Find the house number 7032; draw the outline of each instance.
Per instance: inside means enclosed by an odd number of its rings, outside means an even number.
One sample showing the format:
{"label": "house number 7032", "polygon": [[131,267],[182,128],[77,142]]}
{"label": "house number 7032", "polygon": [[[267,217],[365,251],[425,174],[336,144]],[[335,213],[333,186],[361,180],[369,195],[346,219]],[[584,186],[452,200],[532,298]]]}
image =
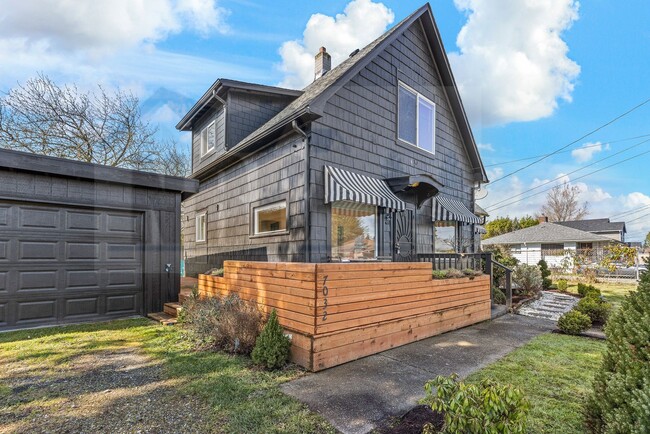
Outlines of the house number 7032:
{"label": "house number 7032", "polygon": [[322,296],[323,294],[323,316],[321,320],[326,321],[327,317],[328,295],[329,290],[327,286],[327,281],[328,277],[326,274],[323,279]]}

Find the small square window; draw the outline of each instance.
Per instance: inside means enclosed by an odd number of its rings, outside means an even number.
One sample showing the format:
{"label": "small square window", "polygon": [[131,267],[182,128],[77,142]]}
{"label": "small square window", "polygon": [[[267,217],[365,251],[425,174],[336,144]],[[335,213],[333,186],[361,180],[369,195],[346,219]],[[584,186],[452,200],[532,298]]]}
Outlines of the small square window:
{"label": "small square window", "polygon": [[201,150],[201,156],[207,155],[206,154],[211,151],[214,150],[215,146],[216,139],[215,122],[213,121],[206,127],[202,130],[200,134]]}
{"label": "small square window", "polygon": [[398,138],[403,141],[410,144],[426,150],[431,153],[435,153],[435,104],[422,95],[403,84],[399,82],[398,91]]}
{"label": "small square window", "polygon": [[254,235],[266,234],[270,233],[287,231],[287,204],[286,200],[281,201],[254,208],[254,222],[253,231]]}
{"label": "small square window", "polygon": [[207,224],[207,213],[203,213],[196,216],[196,242],[206,242]]}

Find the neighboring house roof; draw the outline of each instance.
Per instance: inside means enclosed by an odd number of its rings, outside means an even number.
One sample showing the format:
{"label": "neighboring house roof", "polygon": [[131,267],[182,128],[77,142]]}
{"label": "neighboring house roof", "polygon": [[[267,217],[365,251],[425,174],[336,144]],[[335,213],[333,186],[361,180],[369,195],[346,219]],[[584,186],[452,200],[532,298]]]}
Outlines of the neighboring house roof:
{"label": "neighboring house roof", "polygon": [[294,120],[299,119],[309,121],[322,116],[326,102],[344,85],[419,19],[426,35],[444,88],[448,97],[450,107],[454,115],[477,181],[488,182],[488,178],[469,124],[451,69],[446,53],[429,4],[427,3],[391,29],[324,75],[307,86],[299,97],[293,101],[275,116],[237,144],[230,151],[192,177],[200,177],[213,168],[238,155],[243,155],[242,151],[257,144],[261,141],[265,142],[289,128]]}
{"label": "neighboring house roof", "polygon": [[601,232],[615,232],[619,231],[625,233],[626,229],[624,222],[610,222],[610,218],[603,218],[601,219],[594,219],[570,221],[556,222],[557,224],[568,227],[588,232],[592,232],[596,233]]}
{"label": "neighboring house roof", "polygon": [[612,239],[554,223],[540,223],[540,224],[501,235],[486,239],[481,241],[482,245],[505,244],[542,243],[584,242],[612,242]]}

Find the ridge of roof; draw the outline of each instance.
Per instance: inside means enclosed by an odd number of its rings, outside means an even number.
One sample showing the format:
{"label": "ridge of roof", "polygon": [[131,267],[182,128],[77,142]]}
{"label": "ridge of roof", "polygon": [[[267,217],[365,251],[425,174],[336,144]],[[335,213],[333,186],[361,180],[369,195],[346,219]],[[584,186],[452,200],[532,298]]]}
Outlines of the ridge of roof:
{"label": "ridge of roof", "polygon": [[618,231],[626,231],[625,222],[611,222],[609,218],[601,218],[599,219],[573,220],[569,221],[557,222],[557,224],[589,232]]}
{"label": "ridge of roof", "polygon": [[563,242],[595,242],[600,241],[615,242],[615,240],[588,232],[557,224],[557,223],[544,222],[537,225],[521,229],[511,232],[482,240],[481,243],[485,245],[500,244],[544,243]]}

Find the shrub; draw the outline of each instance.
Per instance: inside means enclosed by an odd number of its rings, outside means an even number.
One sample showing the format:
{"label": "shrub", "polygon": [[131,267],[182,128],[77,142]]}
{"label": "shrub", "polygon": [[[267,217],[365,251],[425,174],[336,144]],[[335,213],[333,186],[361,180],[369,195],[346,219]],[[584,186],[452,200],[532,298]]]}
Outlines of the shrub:
{"label": "shrub", "polygon": [[549,270],[548,265],[546,261],[542,259],[538,262],[538,266],[539,266],[542,278],[542,285],[543,289],[547,290],[550,289],[550,288],[552,284],[552,280],[548,277],[551,275],[551,271]]}
{"label": "shrub", "polygon": [[267,323],[258,338],[251,355],[254,362],[263,365],[268,369],[278,369],[284,366],[288,362],[291,343],[290,338],[284,335],[284,332],[279,323],[275,309],[274,309],[271,314]]}
{"label": "shrub", "polygon": [[[520,390],[510,385],[498,385],[488,380],[484,380],[478,384],[467,384],[457,380],[457,375],[453,374],[449,377],[439,376],[425,384],[426,397],[422,400],[435,411],[443,412],[445,421],[442,432],[449,433],[525,433],[527,415],[530,405],[528,401]],[[425,427],[424,433],[433,433],[433,428],[429,425]]]}
{"label": "shrub", "polygon": [[558,328],[564,333],[572,335],[577,335],[587,330],[591,327],[591,320],[589,316],[574,309],[562,315],[558,321]]}
{"label": "shrub", "polygon": [[604,324],[606,321],[612,309],[612,305],[599,297],[596,297],[594,292],[588,292],[586,297],[582,298],[576,305],[575,310],[576,310],[589,316],[593,324]]}
{"label": "shrub", "polygon": [[520,286],[523,291],[527,294],[530,295],[539,291],[542,289],[542,276],[539,267],[534,265],[520,264],[515,267],[512,276],[515,283]]}
{"label": "shrub", "polygon": [[224,275],[224,268],[214,268],[209,270],[204,274],[209,275],[210,275],[218,277],[223,277]]}
{"label": "shrub", "polygon": [[256,304],[242,300],[236,295],[231,295],[223,298],[215,297],[200,299],[192,295],[183,305],[181,321],[190,338],[194,341],[197,347],[203,349],[213,348],[235,353],[250,354],[262,327],[262,317]]}
{"label": "shrub", "polygon": [[432,275],[434,279],[443,279],[462,278],[467,276],[463,271],[456,269],[451,269],[437,270],[433,270]]}
{"label": "shrub", "polygon": [[568,281],[565,279],[559,279],[556,283],[558,291],[563,292],[567,292],[568,288]]}
{"label": "shrub", "polygon": [[587,399],[586,414],[586,425],[592,433],[646,433],[650,432],[650,293],[650,273],[644,273],[636,291],[627,295],[620,308],[612,316],[605,327],[607,348],[604,355],[602,364],[595,377],[593,394]]}
{"label": "shrub", "polygon": [[583,283],[578,283],[578,285],[577,290],[579,295],[583,297],[592,296],[600,297],[601,293],[600,289],[597,288],[592,285],[582,284]]}
{"label": "shrub", "polygon": [[492,289],[492,299],[495,304],[505,305],[507,300],[506,301],[506,297],[504,293],[500,288],[493,286]]}
{"label": "shrub", "polygon": [[483,272],[479,270],[469,269],[470,268],[462,270],[462,271],[465,277],[470,277],[468,278],[472,279],[483,274]]}
{"label": "shrub", "polygon": [[[513,257],[508,246],[504,245],[493,245],[491,246],[485,246],[485,252],[492,252],[492,260],[496,261],[509,268],[513,268],[520,262],[515,258]],[[495,284],[501,287],[505,285],[505,271],[499,267],[493,267],[493,277]]]}

